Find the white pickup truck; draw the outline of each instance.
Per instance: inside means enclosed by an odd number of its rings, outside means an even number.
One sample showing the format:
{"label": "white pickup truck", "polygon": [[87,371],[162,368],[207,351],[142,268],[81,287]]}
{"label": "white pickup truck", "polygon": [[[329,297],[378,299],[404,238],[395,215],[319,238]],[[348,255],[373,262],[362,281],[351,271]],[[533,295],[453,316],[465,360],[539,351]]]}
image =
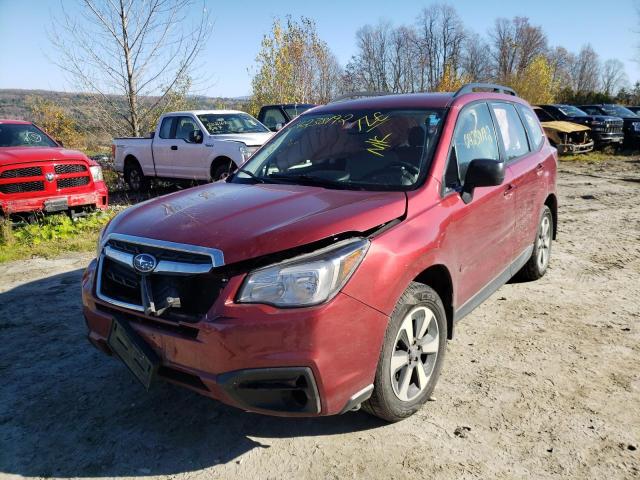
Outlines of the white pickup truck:
{"label": "white pickup truck", "polygon": [[111,147],[116,171],[123,172],[125,180],[131,189],[136,191],[146,190],[152,177],[173,180],[194,180],[215,181],[225,177],[246,160],[274,134],[253,117],[243,112],[228,110],[212,110],[210,111],[196,111],[174,112],[161,116],[155,132],[146,138],[115,138]]}

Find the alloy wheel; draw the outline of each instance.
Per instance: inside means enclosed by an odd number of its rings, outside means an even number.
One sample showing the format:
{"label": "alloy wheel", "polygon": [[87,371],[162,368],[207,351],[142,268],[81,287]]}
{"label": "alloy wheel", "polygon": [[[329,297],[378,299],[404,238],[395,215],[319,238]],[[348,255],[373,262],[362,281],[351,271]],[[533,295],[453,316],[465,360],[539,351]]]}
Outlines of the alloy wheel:
{"label": "alloy wheel", "polygon": [[403,320],[395,340],[395,347],[390,364],[391,383],[395,394],[401,401],[410,401],[414,399],[425,390],[435,367],[439,346],[439,330],[435,314],[428,308],[424,306],[417,306],[409,311]]}
{"label": "alloy wheel", "polygon": [[545,215],[542,220],[539,230],[536,247],[537,249],[537,257],[538,267],[541,272],[545,270],[549,261],[551,240],[551,223],[548,215]]}

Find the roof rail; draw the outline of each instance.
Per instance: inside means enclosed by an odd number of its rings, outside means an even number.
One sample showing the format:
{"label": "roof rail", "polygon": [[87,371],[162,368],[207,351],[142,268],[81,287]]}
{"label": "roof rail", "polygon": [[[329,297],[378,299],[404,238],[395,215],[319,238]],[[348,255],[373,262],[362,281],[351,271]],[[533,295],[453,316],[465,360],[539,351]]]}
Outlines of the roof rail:
{"label": "roof rail", "polygon": [[337,103],[357,98],[370,97],[390,95],[393,93],[389,92],[384,92],[366,91],[361,92],[352,92],[341,95],[331,100],[329,104]]}
{"label": "roof rail", "polygon": [[473,93],[476,89],[481,90],[487,90],[494,93],[500,93],[508,95],[517,96],[517,94],[514,89],[504,86],[496,84],[486,83],[471,83],[464,85],[454,93],[453,98],[469,93]]}

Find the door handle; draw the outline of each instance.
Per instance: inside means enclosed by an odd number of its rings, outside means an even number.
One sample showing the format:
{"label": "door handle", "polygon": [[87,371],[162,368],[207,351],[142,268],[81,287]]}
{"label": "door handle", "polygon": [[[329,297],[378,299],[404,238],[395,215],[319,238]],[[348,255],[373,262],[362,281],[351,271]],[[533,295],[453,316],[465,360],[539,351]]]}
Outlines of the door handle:
{"label": "door handle", "polygon": [[178,150],[178,146],[177,145],[173,145],[169,148],[171,148],[171,150]]}
{"label": "door handle", "polygon": [[544,167],[541,163],[536,166],[536,174],[539,176],[543,174],[544,172]]}
{"label": "door handle", "polygon": [[504,196],[508,198],[511,197],[511,196],[515,190],[515,188],[513,184],[509,184],[505,190],[503,194]]}

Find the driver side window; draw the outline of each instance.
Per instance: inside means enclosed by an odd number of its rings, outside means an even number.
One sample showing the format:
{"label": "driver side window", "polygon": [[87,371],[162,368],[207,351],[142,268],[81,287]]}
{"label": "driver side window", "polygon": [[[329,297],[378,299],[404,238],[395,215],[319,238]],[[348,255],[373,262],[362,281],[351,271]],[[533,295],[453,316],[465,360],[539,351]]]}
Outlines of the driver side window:
{"label": "driver side window", "polygon": [[445,188],[456,189],[463,185],[467,169],[470,162],[475,159],[486,159],[499,160],[499,154],[493,122],[487,104],[479,103],[467,107],[459,114],[456,125],[445,175]]}

